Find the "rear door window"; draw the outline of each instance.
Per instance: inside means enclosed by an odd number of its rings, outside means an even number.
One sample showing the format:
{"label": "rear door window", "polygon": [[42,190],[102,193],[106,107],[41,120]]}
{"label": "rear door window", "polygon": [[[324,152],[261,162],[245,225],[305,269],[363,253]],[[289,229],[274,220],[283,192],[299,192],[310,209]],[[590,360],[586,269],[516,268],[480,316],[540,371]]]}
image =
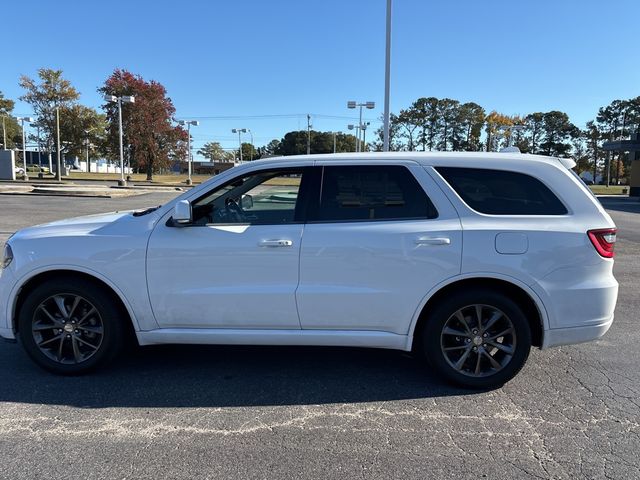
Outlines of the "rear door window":
{"label": "rear door window", "polygon": [[367,221],[421,219],[437,218],[436,209],[421,186],[411,172],[405,166],[359,165],[357,166],[325,166],[321,172],[320,203],[310,213],[310,220],[324,222]]}
{"label": "rear door window", "polygon": [[436,167],[437,171],[457,193],[468,206],[480,213],[498,215],[564,215],[568,213],[566,207],[550,189],[539,180],[529,175],[517,172],[487,169],[448,167]]}

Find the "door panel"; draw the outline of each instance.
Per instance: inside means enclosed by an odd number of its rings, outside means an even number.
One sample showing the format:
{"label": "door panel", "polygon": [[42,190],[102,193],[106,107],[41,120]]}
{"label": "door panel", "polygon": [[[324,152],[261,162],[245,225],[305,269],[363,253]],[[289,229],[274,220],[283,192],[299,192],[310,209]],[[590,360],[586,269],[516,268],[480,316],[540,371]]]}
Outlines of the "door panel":
{"label": "door panel", "polygon": [[373,165],[326,166],[322,174],[320,203],[310,207],[313,222],[305,226],[300,258],[300,283],[296,294],[302,329],[319,329],[375,330],[407,335],[415,312],[428,292],[439,283],[460,273],[462,248],[462,235],[459,218],[452,205],[425,171],[414,164],[386,166],[380,161]]}
{"label": "door panel", "polygon": [[[301,275],[296,297],[303,329],[322,329],[377,330],[401,334],[406,334],[417,307],[430,289],[445,279],[459,273],[461,254],[462,237],[457,220],[427,220],[423,221],[346,223],[307,225],[305,229],[300,262]],[[448,239],[449,243],[426,245],[420,241],[426,238]]]}
{"label": "door panel", "polygon": [[[147,269],[150,300],[158,323],[162,327],[259,328],[300,328],[294,295],[298,282],[299,249],[303,226],[295,225],[212,226],[175,228],[159,225],[153,233],[149,242]],[[267,246],[264,242],[283,242],[283,246]]]}
{"label": "door panel", "polygon": [[289,167],[276,169],[265,169],[241,174],[222,185],[211,189],[192,201],[192,220],[188,226],[174,226],[171,221],[158,224],[149,241],[147,257],[147,278],[150,299],[159,327],[300,329],[295,299],[299,276],[299,253],[303,228],[304,208],[302,207],[307,175],[310,167]]}

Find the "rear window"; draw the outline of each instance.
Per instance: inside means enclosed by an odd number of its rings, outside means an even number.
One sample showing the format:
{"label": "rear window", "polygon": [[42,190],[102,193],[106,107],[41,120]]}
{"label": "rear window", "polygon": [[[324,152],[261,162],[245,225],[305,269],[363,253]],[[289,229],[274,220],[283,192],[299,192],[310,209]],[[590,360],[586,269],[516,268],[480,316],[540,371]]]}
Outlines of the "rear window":
{"label": "rear window", "polygon": [[509,171],[485,169],[449,167],[436,167],[436,169],[469,207],[481,213],[497,215],[563,215],[568,213],[566,208],[554,193],[539,180],[529,175]]}

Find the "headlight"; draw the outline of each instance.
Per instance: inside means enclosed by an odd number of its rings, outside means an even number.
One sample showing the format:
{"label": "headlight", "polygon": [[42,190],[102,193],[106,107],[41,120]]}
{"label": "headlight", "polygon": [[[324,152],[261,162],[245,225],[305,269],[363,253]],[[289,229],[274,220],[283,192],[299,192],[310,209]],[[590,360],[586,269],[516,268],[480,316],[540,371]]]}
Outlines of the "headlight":
{"label": "headlight", "polygon": [[0,265],[0,268],[3,269],[9,266],[13,259],[13,253],[11,248],[9,244],[5,244],[2,262]]}

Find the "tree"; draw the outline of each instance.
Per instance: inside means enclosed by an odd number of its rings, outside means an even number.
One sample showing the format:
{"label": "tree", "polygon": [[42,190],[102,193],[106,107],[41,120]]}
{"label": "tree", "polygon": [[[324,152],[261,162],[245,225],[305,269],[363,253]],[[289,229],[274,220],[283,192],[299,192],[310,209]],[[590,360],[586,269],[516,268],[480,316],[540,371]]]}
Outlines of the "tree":
{"label": "tree", "polygon": [[255,146],[248,142],[242,142],[242,156],[244,161],[256,160],[260,158],[260,152],[255,147]]}
{"label": "tree", "polygon": [[440,111],[439,106],[439,100],[434,97],[423,98],[423,97],[416,100],[410,107],[415,122],[420,128],[420,135],[418,143],[422,146],[422,151],[425,151],[428,146],[429,151],[434,149],[436,145],[436,136],[438,131]]}
{"label": "tree", "polygon": [[485,120],[486,124],[486,150],[489,151],[498,150],[500,147],[500,141],[504,135],[504,131],[513,125],[513,118],[507,115],[498,113],[494,110],[488,114]]}
{"label": "tree", "polygon": [[207,159],[212,162],[220,162],[233,161],[235,155],[231,152],[225,151],[221,146],[219,142],[208,142],[203,145],[197,152],[198,155],[201,155]]}
{"label": "tree", "polygon": [[[152,180],[154,172],[167,167],[173,162],[186,160],[186,149],[187,133],[182,127],[173,125],[172,118],[175,112],[175,108],[164,87],[156,81],[146,81],[140,76],[125,70],[116,69],[113,73],[98,90],[101,94],[118,96],[129,95],[135,96],[135,104],[122,104],[124,140],[130,165],[135,169],[145,171],[147,175],[147,180]],[[103,105],[108,122],[107,137],[107,149],[113,158],[117,158],[119,147],[119,136],[118,109],[116,104],[111,102]]]}
{"label": "tree", "polygon": [[598,147],[600,142],[602,135],[597,125],[593,120],[586,123],[586,128],[584,133],[585,137],[587,154],[590,159],[592,159],[592,166],[591,164],[593,178],[593,182],[596,182],[600,160],[605,160],[602,149]]}
{"label": "tree", "polygon": [[[389,128],[389,151],[399,151],[403,148],[399,122],[398,121],[398,117],[395,113],[390,113]],[[375,132],[374,138],[375,138],[371,145],[373,150],[378,152],[383,151],[384,131],[383,124]],[[349,140],[350,142],[349,149],[345,150],[338,150],[341,151],[355,151],[355,136],[349,135],[353,140]],[[381,116],[381,121],[383,120]]]}
{"label": "tree", "polygon": [[407,139],[406,150],[411,151],[416,150],[417,143],[415,137],[417,134],[418,125],[415,116],[415,110],[409,109],[407,110],[400,110],[400,114],[394,118],[400,138]]}
{"label": "tree", "polygon": [[[62,70],[57,70],[42,68],[38,70],[39,83],[25,75],[21,76],[19,85],[27,92],[19,98],[31,105],[40,125],[41,141],[41,149],[49,152],[53,151],[56,145],[56,109],[60,108],[61,123],[65,121],[67,125],[71,125],[75,122],[73,107],[79,97],[79,92],[72,86],[70,82],[62,77]],[[61,137],[66,140],[67,132],[63,135],[61,125]],[[61,119],[64,115],[65,120]]]}
{"label": "tree", "polygon": [[552,156],[565,157],[570,154],[572,147],[571,140],[580,134],[579,129],[571,123],[567,114],[559,111],[551,111],[543,114],[542,132],[543,136],[540,144],[540,148],[545,155]]}
{"label": "tree", "polygon": [[486,115],[484,108],[473,102],[461,104],[456,121],[463,135],[462,141],[456,136],[456,144],[453,150],[479,151],[481,148],[480,138]]}
{"label": "tree", "polygon": [[3,137],[0,137],[0,141],[4,142],[4,137],[6,136],[7,145],[2,145],[2,149],[12,149],[19,145],[22,146],[22,129],[19,123],[13,118],[12,114],[15,103],[13,100],[5,98],[2,92],[0,92],[0,117],[2,117],[0,121],[6,130],[2,132]]}
{"label": "tree", "polygon": [[[306,153],[307,145],[307,130],[301,130],[299,131],[293,131],[286,133],[284,137],[280,141],[277,153],[279,155],[298,155]],[[315,132],[312,131],[312,137]]]}
{"label": "tree", "polygon": [[259,148],[261,157],[267,157],[272,156],[276,156],[280,146],[280,142],[278,139],[274,139],[264,146]]}
{"label": "tree", "polygon": [[460,128],[457,122],[459,114],[460,103],[456,100],[445,98],[438,101],[438,149],[445,151],[449,150],[449,146],[453,147],[454,143],[454,139],[459,133]]}
{"label": "tree", "polygon": [[60,116],[60,121],[61,137],[64,141],[64,151],[74,155],[81,156],[87,147],[87,141],[92,144],[101,152],[103,152],[106,138],[105,132],[107,127],[106,116],[91,108],[79,104],[75,104],[68,108],[61,109]]}

